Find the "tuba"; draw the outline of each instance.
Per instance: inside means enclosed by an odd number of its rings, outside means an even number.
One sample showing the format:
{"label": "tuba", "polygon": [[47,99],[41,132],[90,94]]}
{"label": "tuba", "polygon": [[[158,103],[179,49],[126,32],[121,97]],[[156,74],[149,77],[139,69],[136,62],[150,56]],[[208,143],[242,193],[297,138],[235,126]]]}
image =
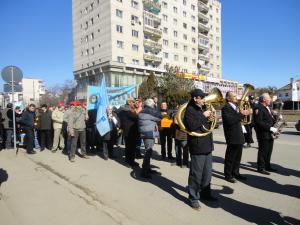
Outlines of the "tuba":
{"label": "tuba", "polygon": [[[217,121],[217,116],[215,111],[208,119],[210,123],[210,127],[206,128],[208,127],[203,126],[203,129],[206,131],[202,133],[195,132],[191,132],[187,130],[183,122],[184,114],[188,103],[186,103],[181,106],[180,106],[176,115],[176,119],[181,130],[192,136],[195,136],[200,137],[205,136],[211,133],[214,129],[216,125]],[[209,95],[204,98],[207,109],[211,109],[213,103],[214,104],[224,105],[224,100],[223,96],[221,92],[218,88],[213,88]]]}
{"label": "tuba", "polygon": [[[251,108],[250,102],[245,100],[247,95],[249,95],[250,92],[254,90],[254,86],[253,86],[249,84],[244,84],[244,92],[240,100],[239,105],[239,110],[249,110],[247,109]],[[249,115],[244,117],[244,118],[241,122],[242,125],[247,125],[251,123],[252,119],[252,114]]]}

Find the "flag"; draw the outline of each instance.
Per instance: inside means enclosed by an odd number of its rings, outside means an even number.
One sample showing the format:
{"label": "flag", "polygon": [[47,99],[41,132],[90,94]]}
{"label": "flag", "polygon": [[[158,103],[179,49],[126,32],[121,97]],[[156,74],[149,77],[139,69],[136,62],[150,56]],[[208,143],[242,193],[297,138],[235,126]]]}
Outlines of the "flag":
{"label": "flag", "polygon": [[106,110],[109,104],[106,86],[105,77],[104,75],[101,82],[100,91],[100,93],[98,101],[98,106],[96,122],[96,126],[99,133],[102,136],[111,130],[108,119],[107,115]]}

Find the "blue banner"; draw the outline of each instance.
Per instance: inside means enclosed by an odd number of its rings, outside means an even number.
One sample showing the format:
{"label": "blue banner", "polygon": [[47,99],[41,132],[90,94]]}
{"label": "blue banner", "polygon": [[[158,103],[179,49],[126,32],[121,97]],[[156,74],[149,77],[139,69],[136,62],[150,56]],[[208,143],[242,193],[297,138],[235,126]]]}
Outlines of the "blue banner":
{"label": "blue banner", "polygon": [[111,107],[115,107],[119,108],[121,106],[126,104],[128,98],[136,98],[137,94],[137,85],[131,85],[133,86],[115,87],[111,87],[107,88],[109,99],[109,103]]}
{"label": "blue banner", "polygon": [[107,114],[106,110],[109,105],[108,97],[107,92],[105,78],[105,76],[103,76],[101,83],[98,101],[97,102],[98,108],[97,112],[96,125],[98,131],[101,136],[105,135],[105,134],[111,130],[109,123]]}

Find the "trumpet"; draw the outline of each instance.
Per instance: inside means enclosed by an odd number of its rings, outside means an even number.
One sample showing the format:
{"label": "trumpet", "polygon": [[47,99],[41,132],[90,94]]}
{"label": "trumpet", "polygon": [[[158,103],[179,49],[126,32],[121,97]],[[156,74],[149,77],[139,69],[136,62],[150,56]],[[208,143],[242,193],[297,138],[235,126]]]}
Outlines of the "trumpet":
{"label": "trumpet", "polygon": [[[183,122],[184,114],[188,103],[186,103],[181,106],[180,106],[176,115],[176,119],[181,130],[192,136],[195,136],[200,137],[205,136],[211,133],[214,129],[216,125],[217,121],[216,111],[214,111],[208,119],[209,123],[210,121],[210,125],[208,128],[203,125],[203,130],[204,128],[205,132],[191,132],[187,130]],[[213,88],[209,95],[204,98],[206,107],[211,110],[212,108],[212,104],[218,104],[223,105],[224,103],[225,102],[221,92],[218,88]]]}

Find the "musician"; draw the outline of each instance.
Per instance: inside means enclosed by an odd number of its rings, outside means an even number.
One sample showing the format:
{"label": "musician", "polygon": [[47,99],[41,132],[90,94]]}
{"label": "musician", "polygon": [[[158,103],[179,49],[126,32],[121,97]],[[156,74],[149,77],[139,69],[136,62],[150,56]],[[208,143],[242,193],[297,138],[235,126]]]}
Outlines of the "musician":
{"label": "musician", "polygon": [[[212,162],[213,140],[211,132],[210,134],[203,136],[199,137],[188,135],[188,144],[191,157],[190,169],[188,183],[188,188],[189,198],[190,204],[193,209],[199,210],[200,206],[199,201],[201,195],[201,199],[209,200],[213,201],[217,199],[213,197],[212,198],[210,186],[212,171]],[[203,125],[208,126],[208,119],[214,111],[215,111],[213,107],[210,109],[206,109],[204,96],[206,96],[204,92],[200,89],[196,89],[191,92],[191,99],[188,104],[185,112],[184,119],[184,123],[188,131],[201,133],[205,132]]]}
{"label": "musician", "polygon": [[[255,142],[254,141],[252,135],[252,129],[254,126],[254,124],[253,117],[250,122],[250,124],[245,124],[244,126],[246,130],[246,134],[245,132],[244,134],[246,145],[247,148],[251,147],[251,144]],[[253,110],[255,106],[254,105],[254,96],[249,96],[248,99],[250,105],[252,109],[253,112],[255,110]]]}
{"label": "musician", "polygon": [[241,122],[245,116],[252,114],[252,109],[244,110],[238,108],[237,103],[237,97],[235,93],[231,92],[226,92],[226,103],[222,110],[222,115],[223,127],[227,146],[225,155],[224,172],[225,178],[228,182],[235,183],[237,179],[244,180],[247,178],[239,174],[240,161],[241,161],[243,145],[245,142],[244,133],[246,132],[245,127],[242,126]]}
{"label": "musician", "polygon": [[270,162],[273,146],[274,140],[271,133],[275,133],[279,130],[274,127],[275,122],[275,118],[272,113],[269,107],[271,103],[271,96],[267,93],[263,93],[259,99],[259,103],[256,108],[254,115],[255,127],[258,143],[258,155],[257,160],[258,172],[267,175],[271,174],[267,171],[273,172],[276,170],[271,167]]}

